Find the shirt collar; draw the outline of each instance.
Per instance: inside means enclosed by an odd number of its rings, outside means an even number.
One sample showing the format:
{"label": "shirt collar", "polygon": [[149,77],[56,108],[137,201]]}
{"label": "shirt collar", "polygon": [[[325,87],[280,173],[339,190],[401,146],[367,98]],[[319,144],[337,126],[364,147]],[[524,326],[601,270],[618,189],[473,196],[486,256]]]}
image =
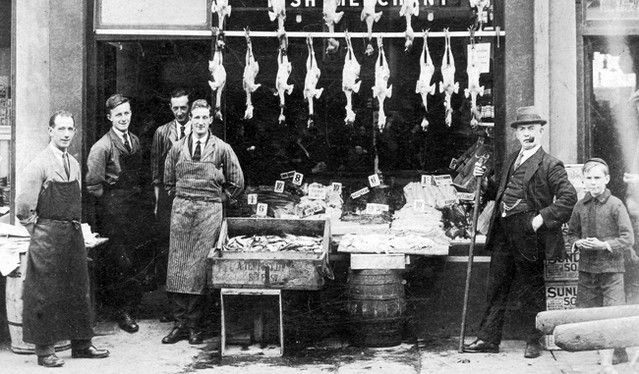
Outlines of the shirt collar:
{"label": "shirt collar", "polygon": [[538,145],[530,149],[524,150],[522,147],[521,153],[523,154],[522,158],[526,159],[530,157],[536,153],[541,147],[541,145]]}
{"label": "shirt collar", "polygon": [[584,203],[588,203],[592,200],[596,200],[600,202],[598,203],[604,204],[606,203],[609,198],[610,198],[611,194],[610,190],[606,188],[606,190],[601,194],[595,198],[590,192],[587,192],[584,197]]}
{"label": "shirt collar", "polygon": [[[187,135],[190,133],[191,129],[191,124],[190,120],[184,125],[185,131],[185,135]],[[182,125],[175,119],[174,118],[174,122],[177,133],[180,134],[180,130]]]}
{"label": "shirt collar", "polygon": [[56,146],[52,143],[50,143],[49,146],[55,155],[60,159],[62,159],[63,155],[67,153],[61,150]]}
{"label": "shirt collar", "polygon": [[[125,140],[124,135],[129,133],[128,130],[124,132],[120,131],[122,130],[117,129],[114,127],[113,129],[116,135],[124,142]],[[130,139],[130,135],[129,135],[129,139]]]}
{"label": "shirt collar", "polygon": [[208,131],[205,136],[203,138],[199,139],[196,138],[194,134],[191,137],[192,141],[192,145],[195,146],[197,141],[198,141],[202,144],[207,144],[210,134]]}

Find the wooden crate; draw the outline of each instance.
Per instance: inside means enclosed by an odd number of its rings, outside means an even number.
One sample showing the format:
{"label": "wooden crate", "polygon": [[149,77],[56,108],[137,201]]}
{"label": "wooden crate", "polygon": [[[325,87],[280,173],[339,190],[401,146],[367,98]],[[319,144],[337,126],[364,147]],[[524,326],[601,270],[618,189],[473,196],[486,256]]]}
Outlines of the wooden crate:
{"label": "wooden crate", "polygon": [[[328,255],[330,243],[330,221],[259,218],[227,218],[222,225],[219,239],[216,246],[209,255],[210,274],[209,285],[214,288],[249,288],[303,290],[318,290],[325,284],[325,271],[328,271]],[[260,252],[226,251],[222,250],[224,244],[228,238],[240,235],[274,235],[284,233],[298,235],[323,236],[322,252]]]}

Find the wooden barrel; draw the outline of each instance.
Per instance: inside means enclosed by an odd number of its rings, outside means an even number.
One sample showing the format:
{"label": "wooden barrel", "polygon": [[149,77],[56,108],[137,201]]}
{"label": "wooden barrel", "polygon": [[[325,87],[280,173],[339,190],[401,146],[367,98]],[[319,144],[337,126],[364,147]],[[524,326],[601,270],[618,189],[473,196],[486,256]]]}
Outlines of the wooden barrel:
{"label": "wooden barrel", "polygon": [[374,347],[384,347],[397,345],[401,343],[405,318],[406,304],[404,287],[400,271],[388,269],[350,270],[348,285],[348,309],[351,320],[351,328],[353,343],[359,346]]}
{"label": "wooden barrel", "polygon": [[[6,301],[7,319],[11,340],[11,349],[14,353],[27,354],[31,354],[35,353],[35,345],[23,341],[23,327],[22,323],[23,301],[22,296],[23,284],[26,267],[26,254],[22,253],[20,256],[20,268],[15,272],[6,277]],[[68,340],[57,343],[55,346],[55,351],[62,351],[70,348],[72,344]]]}

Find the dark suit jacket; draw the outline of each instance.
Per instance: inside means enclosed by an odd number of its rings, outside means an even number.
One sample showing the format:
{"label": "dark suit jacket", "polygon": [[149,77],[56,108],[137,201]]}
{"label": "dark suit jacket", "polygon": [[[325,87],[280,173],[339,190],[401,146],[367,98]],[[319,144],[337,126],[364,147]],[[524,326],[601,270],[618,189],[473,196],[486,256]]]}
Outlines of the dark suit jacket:
{"label": "dark suit jacket", "polygon": [[[561,225],[569,220],[574,206],[577,201],[576,191],[568,179],[563,163],[540,148],[529,160],[524,178],[525,194],[525,200],[529,208],[538,212],[543,217],[544,223],[538,230],[537,234],[542,244],[546,259],[562,258],[565,253],[563,236],[561,230]],[[511,170],[519,152],[519,150],[510,155],[505,164],[496,192],[493,183],[491,190],[490,181],[487,195],[490,199],[492,189],[496,204],[490,222],[486,245],[486,249],[491,250],[494,244],[494,230],[500,227],[496,224],[502,197],[507,183],[509,171]]]}

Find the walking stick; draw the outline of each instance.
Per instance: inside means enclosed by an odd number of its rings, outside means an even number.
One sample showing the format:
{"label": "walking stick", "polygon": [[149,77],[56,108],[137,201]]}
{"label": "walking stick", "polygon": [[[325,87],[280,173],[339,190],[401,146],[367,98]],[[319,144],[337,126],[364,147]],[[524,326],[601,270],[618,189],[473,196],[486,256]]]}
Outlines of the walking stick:
{"label": "walking stick", "polygon": [[[474,201],[473,216],[471,227],[471,240],[469,250],[464,296],[461,325],[458,352],[463,353],[467,312],[469,292],[472,271],[474,251],[477,231],[477,224],[479,213],[479,209],[481,192],[482,176],[476,176],[476,188]],[[479,162],[483,165],[483,158],[480,158]]]}

